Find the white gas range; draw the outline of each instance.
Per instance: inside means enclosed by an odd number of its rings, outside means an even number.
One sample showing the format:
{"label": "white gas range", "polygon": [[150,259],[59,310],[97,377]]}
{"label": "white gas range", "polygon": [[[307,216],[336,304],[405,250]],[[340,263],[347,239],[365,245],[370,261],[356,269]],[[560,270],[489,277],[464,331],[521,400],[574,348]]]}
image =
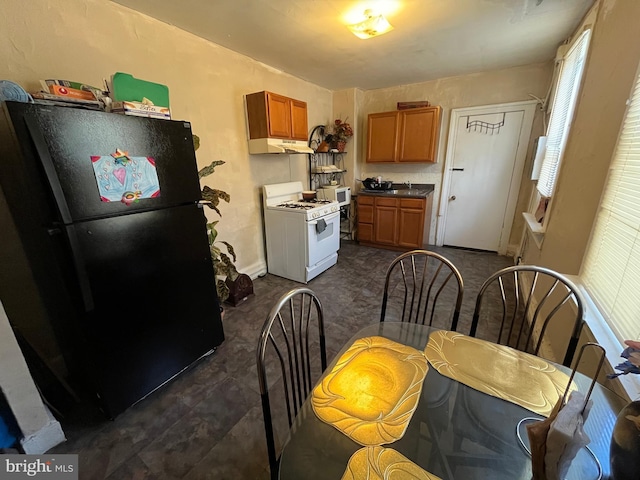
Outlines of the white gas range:
{"label": "white gas range", "polygon": [[328,200],[302,201],[302,182],[289,182],[263,186],[263,196],[268,272],[286,278],[303,283],[306,283],[336,263],[339,249],[339,230],[340,214],[338,202]]}

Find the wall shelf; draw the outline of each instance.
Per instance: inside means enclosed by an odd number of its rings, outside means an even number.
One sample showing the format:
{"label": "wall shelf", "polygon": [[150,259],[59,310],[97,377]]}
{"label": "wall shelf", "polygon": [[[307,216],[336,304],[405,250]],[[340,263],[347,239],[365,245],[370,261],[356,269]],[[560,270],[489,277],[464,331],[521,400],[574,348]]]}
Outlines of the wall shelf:
{"label": "wall shelf", "polygon": [[309,162],[309,186],[310,190],[315,190],[329,184],[335,180],[339,186],[343,184],[343,174],[347,171],[344,167],[344,155],[348,152],[317,152],[318,147],[325,139],[325,125],[318,125],[313,129],[308,142],[308,146],[314,150],[314,153],[308,154]]}

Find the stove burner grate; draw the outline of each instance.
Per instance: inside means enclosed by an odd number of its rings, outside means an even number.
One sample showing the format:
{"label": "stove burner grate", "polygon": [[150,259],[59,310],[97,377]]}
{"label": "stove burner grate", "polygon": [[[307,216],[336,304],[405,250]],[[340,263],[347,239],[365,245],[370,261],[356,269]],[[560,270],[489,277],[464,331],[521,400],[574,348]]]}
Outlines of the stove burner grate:
{"label": "stove burner grate", "polygon": [[282,203],[275,206],[282,208],[300,209],[307,210],[314,208],[315,208],[315,206],[307,204],[297,203]]}
{"label": "stove burner grate", "polygon": [[275,206],[281,208],[287,208],[305,210],[309,210],[313,209],[318,208],[322,205],[334,203],[330,200],[323,200],[316,199],[312,200],[300,202],[300,201],[297,202],[293,201],[282,203]]}

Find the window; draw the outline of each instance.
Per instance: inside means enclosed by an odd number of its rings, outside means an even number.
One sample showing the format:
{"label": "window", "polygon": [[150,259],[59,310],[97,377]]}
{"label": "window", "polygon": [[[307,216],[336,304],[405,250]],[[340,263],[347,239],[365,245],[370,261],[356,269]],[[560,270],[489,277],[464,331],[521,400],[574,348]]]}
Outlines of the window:
{"label": "window", "polygon": [[639,70],[611,163],[608,177],[592,234],[582,267],[581,278],[587,290],[620,340],[629,339],[637,339],[640,333],[640,132],[640,70]]}
{"label": "window", "polygon": [[576,40],[563,57],[554,96],[551,112],[550,122],[547,131],[547,139],[546,148],[538,181],[537,188],[541,196],[548,198],[552,196],[561,159],[563,154],[578,93],[589,44],[590,30],[585,30]]}

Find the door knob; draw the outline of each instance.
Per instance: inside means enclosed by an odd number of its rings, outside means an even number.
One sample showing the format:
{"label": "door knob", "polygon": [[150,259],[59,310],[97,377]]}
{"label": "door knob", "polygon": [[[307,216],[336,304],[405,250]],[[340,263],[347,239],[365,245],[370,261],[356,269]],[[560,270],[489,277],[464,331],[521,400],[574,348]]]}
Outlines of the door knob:
{"label": "door knob", "polygon": [[451,201],[456,200],[456,196],[454,195],[453,195],[449,197],[450,202]]}

